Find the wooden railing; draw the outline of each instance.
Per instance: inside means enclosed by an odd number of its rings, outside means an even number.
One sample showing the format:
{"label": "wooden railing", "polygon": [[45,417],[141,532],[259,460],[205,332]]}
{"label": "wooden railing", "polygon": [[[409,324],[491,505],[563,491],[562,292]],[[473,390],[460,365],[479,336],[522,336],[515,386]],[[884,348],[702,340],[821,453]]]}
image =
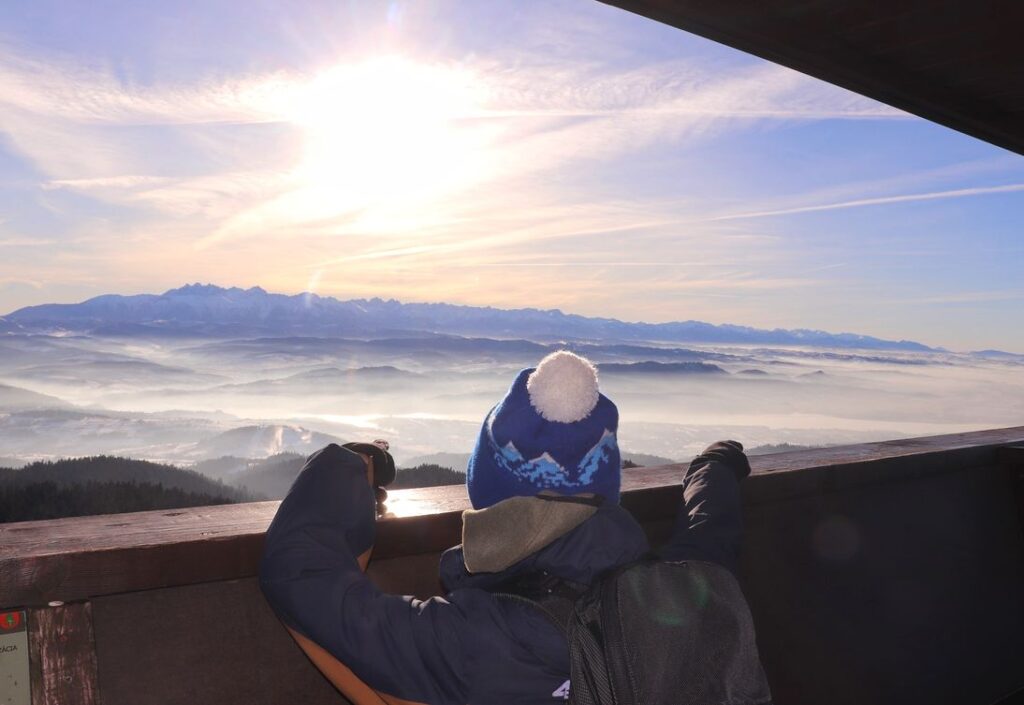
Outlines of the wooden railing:
{"label": "wooden railing", "polygon": [[[1024,540],[1021,517],[1024,462],[1024,427],[752,457],[753,474],[743,485],[746,531],[741,578],[755,617],[764,663],[778,703],[989,703],[1024,684]],[[262,600],[255,579],[264,534],[278,503],[255,503],[0,525],[0,609],[25,608],[28,614],[34,704],[257,703],[342,702],[300,654]],[[393,491],[387,505],[391,515],[380,520],[371,576],[386,590],[424,597],[437,592],[436,562],[440,551],[460,541],[461,511],[470,506],[463,487]],[[625,470],[622,503],[638,517],[654,543],[667,537],[679,506],[682,465]]]}

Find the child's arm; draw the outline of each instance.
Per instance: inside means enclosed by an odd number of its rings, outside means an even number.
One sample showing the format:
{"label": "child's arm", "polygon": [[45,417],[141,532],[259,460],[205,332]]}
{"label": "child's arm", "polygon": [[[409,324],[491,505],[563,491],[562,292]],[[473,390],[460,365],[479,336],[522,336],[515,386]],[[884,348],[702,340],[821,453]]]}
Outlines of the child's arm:
{"label": "child's arm", "polygon": [[412,701],[436,703],[465,703],[466,695],[464,640],[471,626],[461,608],[437,597],[426,601],[381,593],[362,572],[374,541],[375,497],[367,477],[367,466],[361,455],[332,444],[310,457],[279,509],[267,533],[265,550],[260,569],[260,585],[269,603],[317,666],[349,697],[360,703],[371,703],[372,690]]}

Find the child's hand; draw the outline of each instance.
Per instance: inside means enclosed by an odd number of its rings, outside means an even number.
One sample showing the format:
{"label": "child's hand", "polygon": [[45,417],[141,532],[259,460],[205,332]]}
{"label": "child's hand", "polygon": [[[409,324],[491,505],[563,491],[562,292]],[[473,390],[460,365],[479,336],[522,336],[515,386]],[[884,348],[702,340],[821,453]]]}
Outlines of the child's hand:
{"label": "child's hand", "polygon": [[386,509],[385,504],[388,494],[384,487],[378,485],[376,476],[374,459],[370,455],[363,453],[358,453],[366,465],[366,472],[368,483],[375,493],[376,511],[377,516],[380,517],[386,513]]}
{"label": "child's hand", "polygon": [[364,453],[358,453],[363,460],[366,466],[366,474],[368,482],[371,487],[376,487],[374,480],[374,463],[372,457]]}
{"label": "child's hand", "polygon": [[346,443],[342,446],[362,456],[368,465],[368,481],[372,487],[385,487],[393,482],[396,476],[396,470],[394,460],[388,451],[390,446],[386,440],[376,440],[371,443],[361,442],[352,442]]}

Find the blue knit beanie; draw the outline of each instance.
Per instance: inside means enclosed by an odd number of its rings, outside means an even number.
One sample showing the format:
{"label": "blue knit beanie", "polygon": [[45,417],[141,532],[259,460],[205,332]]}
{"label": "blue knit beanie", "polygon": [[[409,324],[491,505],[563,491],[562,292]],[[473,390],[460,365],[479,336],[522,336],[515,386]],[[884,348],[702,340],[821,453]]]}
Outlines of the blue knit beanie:
{"label": "blue knit beanie", "polygon": [[602,495],[607,502],[619,503],[621,463],[616,437],[619,412],[613,402],[599,392],[596,367],[585,359],[566,350],[546,356],[536,369],[525,369],[519,373],[506,395],[486,416],[467,469],[467,486],[473,508],[482,509],[513,496],[533,496],[545,489],[568,495],[590,493]]}

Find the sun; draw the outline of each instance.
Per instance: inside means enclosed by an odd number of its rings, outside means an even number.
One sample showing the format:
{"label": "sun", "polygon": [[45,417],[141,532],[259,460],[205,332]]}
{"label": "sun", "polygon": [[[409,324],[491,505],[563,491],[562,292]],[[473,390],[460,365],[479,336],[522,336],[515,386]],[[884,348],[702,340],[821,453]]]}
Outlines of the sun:
{"label": "sun", "polygon": [[381,57],[354,64],[339,65],[322,73],[293,91],[285,108],[287,119],[303,129],[304,151],[294,173],[297,189],[290,207],[308,218],[328,218],[348,213],[365,216],[382,210],[394,217],[422,210],[438,198],[479,178],[483,169],[480,131],[473,127],[480,113],[481,87],[469,71],[453,66],[416,62],[400,57]]}

